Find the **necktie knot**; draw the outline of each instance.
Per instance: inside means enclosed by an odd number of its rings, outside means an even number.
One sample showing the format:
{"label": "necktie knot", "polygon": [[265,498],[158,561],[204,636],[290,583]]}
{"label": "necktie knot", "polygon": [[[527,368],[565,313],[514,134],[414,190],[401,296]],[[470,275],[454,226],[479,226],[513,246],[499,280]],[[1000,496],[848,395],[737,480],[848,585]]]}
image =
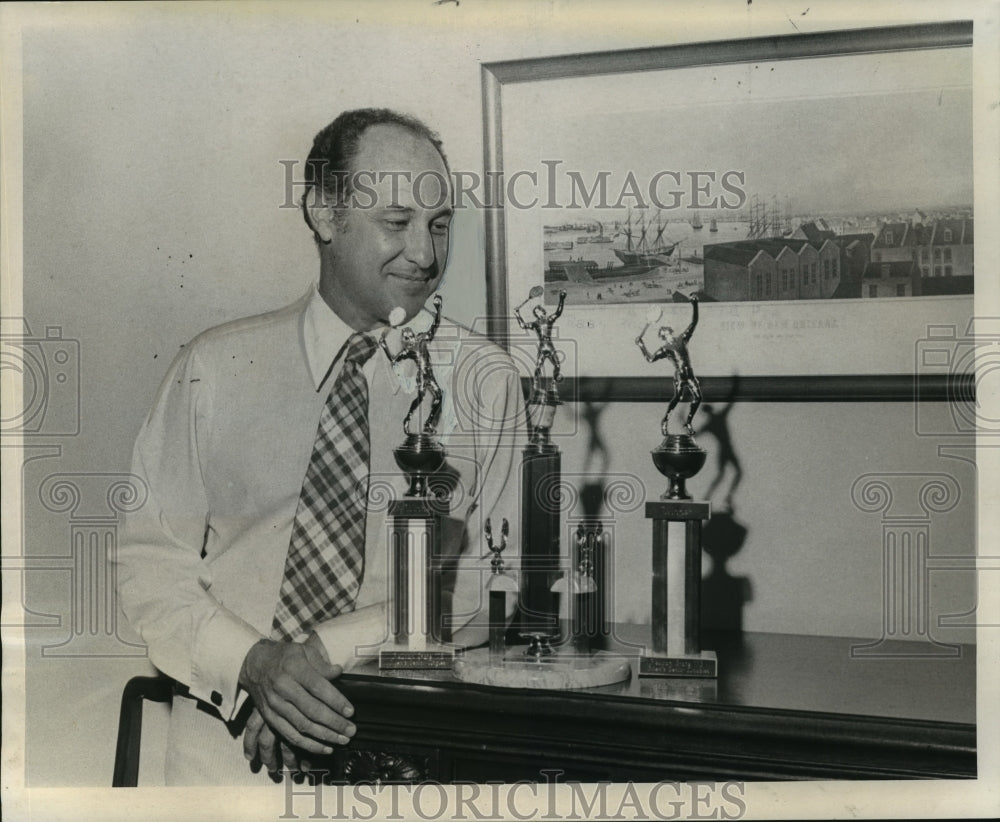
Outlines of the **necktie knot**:
{"label": "necktie knot", "polygon": [[353,364],[360,368],[368,361],[375,352],[377,345],[375,341],[369,336],[358,331],[348,339],[345,357],[345,366],[349,364]]}

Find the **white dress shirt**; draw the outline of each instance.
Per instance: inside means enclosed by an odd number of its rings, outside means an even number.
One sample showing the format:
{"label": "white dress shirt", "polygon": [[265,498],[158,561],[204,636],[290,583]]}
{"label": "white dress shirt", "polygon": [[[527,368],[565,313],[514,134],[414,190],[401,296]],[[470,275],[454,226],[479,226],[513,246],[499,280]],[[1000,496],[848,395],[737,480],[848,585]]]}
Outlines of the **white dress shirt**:
{"label": "white dress shirt", "polygon": [[[188,688],[192,698],[174,699],[168,752],[168,782],[231,781],[251,776],[233,719],[244,698],[237,679],[248,649],[270,632],[301,487],[311,456],[320,414],[341,365],[337,356],[351,332],[313,289],[292,306],[211,329],[183,348],[169,370],[135,445],[133,471],[148,487],[147,503],[127,517],[116,563],[119,598],[125,614],[147,644],[152,663]],[[518,534],[519,464],[526,430],[520,384],[513,361],[497,345],[444,319],[430,348],[435,375],[445,394],[439,435],[457,482],[449,518],[443,525],[444,552],[461,555],[449,608],[454,641],[469,645],[484,643],[489,556],[481,538],[486,518],[510,520],[512,534]],[[407,485],[391,453],[403,440],[402,421],[414,397],[414,363],[408,359],[395,368],[379,350],[363,368],[369,387],[372,501],[367,515],[364,575],[355,610],[316,627],[332,661],[349,669],[388,638],[388,520],[384,502],[405,492]],[[418,331],[430,326],[430,313],[424,312],[407,325]],[[508,566],[516,564],[517,545],[504,552]],[[398,331],[391,331],[388,346],[398,343]]]}

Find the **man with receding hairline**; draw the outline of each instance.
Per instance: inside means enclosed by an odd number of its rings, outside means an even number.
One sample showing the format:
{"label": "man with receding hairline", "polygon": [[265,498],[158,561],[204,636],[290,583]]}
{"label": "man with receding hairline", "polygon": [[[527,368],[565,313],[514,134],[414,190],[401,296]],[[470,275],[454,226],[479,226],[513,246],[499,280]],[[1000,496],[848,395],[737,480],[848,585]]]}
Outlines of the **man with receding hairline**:
{"label": "man with receding hairline", "polygon": [[[254,784],[310,760],[318,767],[335,746],[349,743],[361,718],[334,684],[341,671],[363,661],[387,636],[387,516],[366,491],[375,483],[388,483],[399,496],[406,488],[390,451],[403,440],[402,421],[412,402],[413,374],[401,363],[398,375],[375,343],[401,308],[404,324],[422,332],[432,321],[425,304],[441,283],[447,257],[452,210],[449,170],[440,142],[426,126],[414,119],[382,108],[345,112],[317,135],[306,166],[303,214],[316,240],[320,263],[318,284],[292,306],[211,329],[181,350],[135,443],[134,470],[149,486],[149,503],[127,519],[117,570],[121,607],[147,644],[152,662],[178,683],[172,707],[166,776],[168,784]],[[486,517],[517,519],[516,457],[523,442],[523,402],[515,366],[500,348],[444,318],[434,335],[435,377],[445,391],[440,436],[459,490],[441,529],[448,570],[443,637],[465,645],[485,642],[484,587],[490,566],[480,538]],[[399,350],[399,330],[387,336]],[[346,418],[360,423],[340,432]]]}

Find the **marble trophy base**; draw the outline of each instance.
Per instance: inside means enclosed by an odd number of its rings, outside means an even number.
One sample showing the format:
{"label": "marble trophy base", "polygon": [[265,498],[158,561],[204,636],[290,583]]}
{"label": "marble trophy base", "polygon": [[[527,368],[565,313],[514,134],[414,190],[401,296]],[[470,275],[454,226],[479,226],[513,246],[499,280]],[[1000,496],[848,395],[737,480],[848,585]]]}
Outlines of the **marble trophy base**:
{"label": "marble trophy base", "polygon": [[685,677],[705,679],[715,679],[718,674],[717,654],[713,651],[702,651],[697,654],[674,656],[658,655],[654,653],[640,658],[638,676],[643,677]]}
{"label": "marble trophy base", "polygon": [[522,649],[513,649],[498,663],[491,663],[489,648],[481,648],[468,651],[454,661],[453,672],[458,679],[468,683],[501,687],[549,690],[570,690],[610,685],[631,678],[631,666],[627,658],[605,652],[582,653],[557,650],[549,655],[535,659],[526,658]]}
{"label": "marble trophy base", "polygon": [[453,646],[441,643],[428,643],[425,649],[415,649],[399,644],[390,643],[379,649],[378,662],[380,670],[449,670],[462,656],[465,650],[459,646]]}

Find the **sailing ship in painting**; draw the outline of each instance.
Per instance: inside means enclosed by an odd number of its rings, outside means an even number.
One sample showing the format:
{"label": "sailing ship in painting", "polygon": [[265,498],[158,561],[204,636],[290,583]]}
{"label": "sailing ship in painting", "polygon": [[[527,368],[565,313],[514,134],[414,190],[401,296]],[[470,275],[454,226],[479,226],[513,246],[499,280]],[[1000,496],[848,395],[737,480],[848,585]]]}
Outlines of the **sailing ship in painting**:
{"label": "sailing ship in painting", "polygon": [[647,266],[646,270],[668,264],[677,243],[664,242],[664,233],[666,226],[662,221],[660,213],[657,212],[655,237],[650,241],[648,235],[654,226],[646,223],[644,214],[641,215],[638,225],[638,239],[633,243],[636,236],[632,230],[631,212],[629,212],[623,233],[626,239],[626,248],[615,248],[614,253],[625,267]]}
{"label": "sailing ship in painting", "polygon": [[[601,223],[596,223],[597,230],[586,237],[576,237],[575,244],[588,243],[608,245],[621,236],[625,243],[611,248],[617,263],[612,259],[600,262],[582,257],[563,259],[547,259],[547,279],[567,280],[571,282],[585,282],[641,276],[672,262],[671,256],[678,243],[666,240],[664,236],[667,227],[658,211],[655,221],[648,221],[642,212],[636,221],[629,210],[624,225],[617,224],[617,230],[614,237],[607,236]],[[544,240],[544,251],[573,250],[574,241]],[[545,227],[548,234],[551,227]]]}

